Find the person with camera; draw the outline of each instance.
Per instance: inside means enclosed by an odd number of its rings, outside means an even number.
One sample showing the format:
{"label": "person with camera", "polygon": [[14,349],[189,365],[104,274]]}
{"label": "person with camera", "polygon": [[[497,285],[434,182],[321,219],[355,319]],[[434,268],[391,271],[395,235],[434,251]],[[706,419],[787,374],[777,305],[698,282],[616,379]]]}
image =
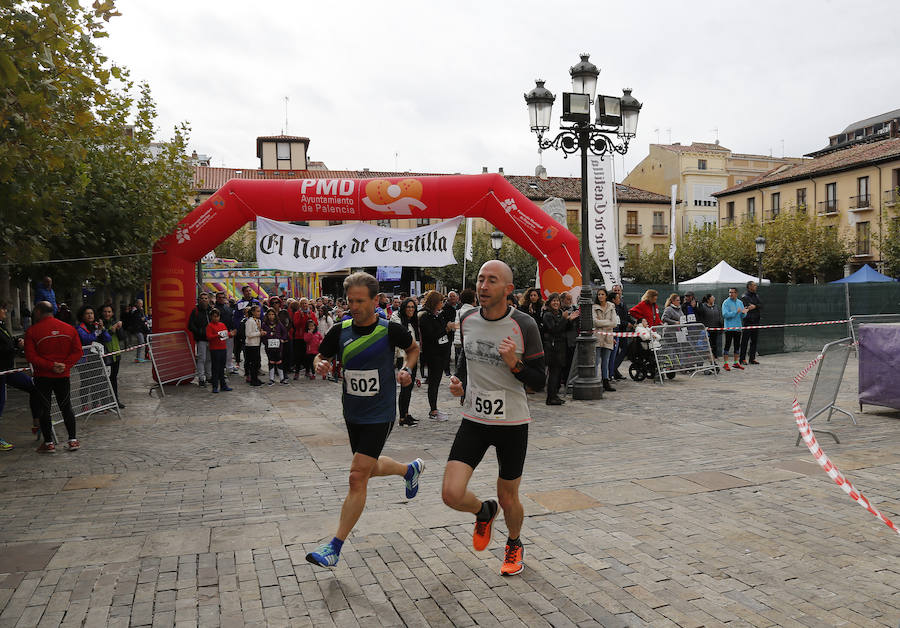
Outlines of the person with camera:
{"label": "person with camera", "polygon": [[96,313],[94,307],[90,305],[84,305],[79,310],[77,314],[78,325],[76,329],[80,339],[82,346],[89,346],[95,343],[102,344],[111,342],[111,337],[102,320],[96,317]]}
{"label": "person with camera", "polygon": [[[126,337],[122,321],[115,320],[113,309],[111,305],[104,305],[101,309],[101,322],[107,331],[110,337],[109,341],[104,343],[104,347],[105,353],[115,353],[119,351]],[[121,355],[118,354],[104,357],[104,361],[109,368],[109,376],[111,385],[119,408],[125,408],[125,404],[122,403],[118,392],[117,377],[120,368],[121,360]]]}

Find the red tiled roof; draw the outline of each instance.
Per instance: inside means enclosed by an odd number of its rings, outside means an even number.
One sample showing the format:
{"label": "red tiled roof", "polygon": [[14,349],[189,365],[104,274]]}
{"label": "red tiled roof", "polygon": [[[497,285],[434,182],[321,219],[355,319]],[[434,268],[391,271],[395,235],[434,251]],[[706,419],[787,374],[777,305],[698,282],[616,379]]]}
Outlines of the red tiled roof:
{"label": "red tiled roof", "polygon": [[[272,180],[287,179],[341,179],[398,178],[424,176],[450,176],[446,173],[422,173],[357,170],[263,170],[256,168],[240,169],[217,167],[194,166],[194,190],[211,193],[223,186],[230,179]],[[580,178],[563,177],[551,177],[544,179],[534,176],[504,175],[506,179],[524,195],[531,200],[542,201],[552,197],[557,197],[572,201],[580,200],[581,184]],[[619,202],[666,204],[670,203],[670,197],[622,184],[617,184],[616,197]]]}
{"label": "red tiled roof", "polygon": [[[509,175],[504,177],[524,195],[531,200],[542,201],[552,197],[556,197],[571,201],[577,201],[581,199],[581,179],[572,177],[549,177],[545,179],[534,176],[523,176]],[[641,202],[666,204],[670,202],[670,197],[622,184],[617,184],[616,197],[618,202]]]}
{"label": "red tiled roof", "polygon": [[900,137],[850,147],[793,165],[781,165],[759,176],[716,193],[712,196],[720,197],[731,193],[761,188],[778,183],[782,183],[851,169],[873,163],[894,160],[900,158]]}

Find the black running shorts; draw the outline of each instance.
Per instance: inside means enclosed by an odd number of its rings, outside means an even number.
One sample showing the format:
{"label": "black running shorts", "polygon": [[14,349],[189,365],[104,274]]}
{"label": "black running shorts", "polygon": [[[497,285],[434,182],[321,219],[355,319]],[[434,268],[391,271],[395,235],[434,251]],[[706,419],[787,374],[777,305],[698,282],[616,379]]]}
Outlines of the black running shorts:
{"label": "black running shorts", "polygon": [[488,448],[494,445],[499,465],[499,478],[506,480],[515,480],[522,476],[526,454],[528,435],[528,424],[510,425],[487,425],[463,418],[455,438],[448,459],[463,462],[474,469],[480,463]]}
{"label": "black running shorts", "polygon": [[387,439],[393,428],[395,422],[374,423],[370,424],[354,423],[345,420],[350,441],[351,449],[354,454],[359,453],[377,459],[381,454]]}

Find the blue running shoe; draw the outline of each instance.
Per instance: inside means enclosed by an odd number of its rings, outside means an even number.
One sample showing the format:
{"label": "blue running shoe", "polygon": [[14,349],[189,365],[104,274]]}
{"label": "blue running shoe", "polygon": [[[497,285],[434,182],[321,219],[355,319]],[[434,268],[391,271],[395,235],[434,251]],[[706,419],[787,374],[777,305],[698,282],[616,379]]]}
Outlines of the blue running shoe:
{"label": "blue running shoe", "polygon": [[425,464],[421,458],[418,458],[408,465],[408,469],[405,478],[405,492],[408,499],[414,498],[417,494],[419,486],[419,476],[424,472]]}
{"label": "blue running shoe", "polygon": [[339,559],[339,554],[335,549],[330,542],[322,545],[313,552],[308,553],[306,556],[306,560],[311,563],[323,567],[334,567],[337,563]]}

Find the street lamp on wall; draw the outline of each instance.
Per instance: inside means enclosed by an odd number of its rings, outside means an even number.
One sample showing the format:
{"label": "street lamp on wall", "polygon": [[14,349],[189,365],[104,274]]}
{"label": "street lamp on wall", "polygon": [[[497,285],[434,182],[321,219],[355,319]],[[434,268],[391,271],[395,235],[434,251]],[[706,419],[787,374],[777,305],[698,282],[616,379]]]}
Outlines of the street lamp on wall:
{"label": "street lamp on wall", "polygon": [[499,253],[502,247],[503,239],[504,235],[502,232],[494,230],[490,236],[491,246],[494,252],[494,259],[499,259]]}
{"label": "street lamp on wall", "polygon": [[762,264],[763,256],[765,252],[766,248],[766,238],[760,234],[755,240],[755,246],[757,255],[758,267],[758,283],[761,284],[762,282]]}
{"label": "street lamp on wall", "polygon": [[[596,95],[597,81],[600,70],[589,61],[589,54],[581,54],[581,61],[570,68],[573,93],[564,93],[562,122],[567,123],[553,139],[544,139],[544,133],[549,131],[552,107],[555,97],[546,87],[543,79],[536,80],[536,87],[525,95],[531,130],[536,133],[540,150],[552,148],[562,151],[566,157],[570,154],[581,153],[581,241],[580,264],[582,272],[582,286],[579,300],[580,316],[576,355],[577,375],[573,383],[573,398],[583,400],[602,398],[602,382],[595,374],[595,339],[592,332],[593,328],[591,301],[590,255],[588,243],[588,211],[587,166],[588,152],[599,156],[616,153],[625,155],[630,140],[635,136],[641,103],[631,95],[631,88],[624,89],[622,97]],[[591,122],[591,103],[595,107],[595,122]],[[625,255],[619,257],[620,270],[624,268]]]}

